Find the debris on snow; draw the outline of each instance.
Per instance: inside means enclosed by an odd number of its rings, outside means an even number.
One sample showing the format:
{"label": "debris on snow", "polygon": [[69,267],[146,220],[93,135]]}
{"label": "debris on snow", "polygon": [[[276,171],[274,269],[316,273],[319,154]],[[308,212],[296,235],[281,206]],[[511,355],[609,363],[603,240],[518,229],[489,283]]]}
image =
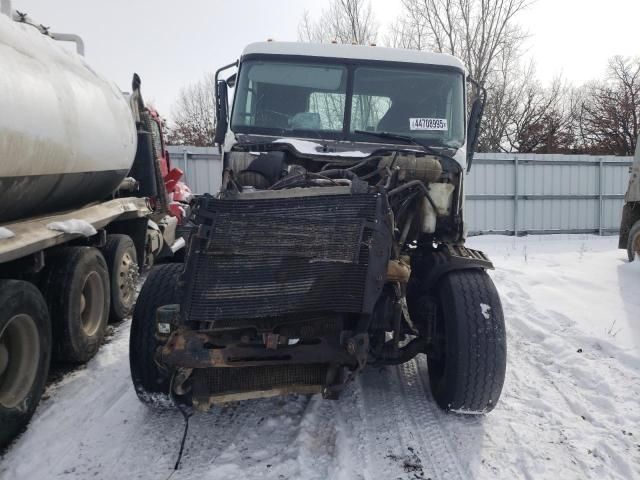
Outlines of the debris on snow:
{"label": "debris on snow", "polygon": [[5,227],[0,227],[0,240],[3,239],[7,239],[11,238],[15,236],[15,233],[9,229]]}
{"label": "debris on snow", "polygon": [[78,219],[71,219],[66,221],[52,222],[46,225],[48,229],[70,234],[79,234],[88,237],[96,234],[97,230],[87,221]]}

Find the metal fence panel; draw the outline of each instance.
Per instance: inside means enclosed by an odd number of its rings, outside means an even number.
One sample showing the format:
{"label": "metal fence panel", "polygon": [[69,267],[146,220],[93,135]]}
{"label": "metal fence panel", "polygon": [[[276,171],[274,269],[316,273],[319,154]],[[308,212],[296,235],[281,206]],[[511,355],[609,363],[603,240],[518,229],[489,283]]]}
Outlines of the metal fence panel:
{"label": "metal fence panel", "polygon": [[172,166],[179,168],[184,172],[184,180],[194,193],[199,194],[209,193],[216,194],[219,190],[221,184],[222,166],[222,159],[217,147],[167,146]]}
{"label": "metal fence panel", "polygon": [[[470,234],[501,233],[505,234],[586,232],[603,233],[616,233],[619,229],[624,194],[627,186],[632,157],[573,155],[559,155],[484,153],[475,155],[472,171],[466,178],[465,220]],[[217,193],[221,183],[222,161],[217,149],[212,147],[168,146],[172,165],[185,171],[186,182],[196,194]]]}
{"label": "metal fence panel", "polygon": [[465,217],[470,235],[495,232],[510,234],[541,233],[590,232],[605,234],[616,233],[619,229],[624,194],[626,190],[632,157],[573,155],[509,154],[486,153],[476,155],[471,173],[467,176]]}

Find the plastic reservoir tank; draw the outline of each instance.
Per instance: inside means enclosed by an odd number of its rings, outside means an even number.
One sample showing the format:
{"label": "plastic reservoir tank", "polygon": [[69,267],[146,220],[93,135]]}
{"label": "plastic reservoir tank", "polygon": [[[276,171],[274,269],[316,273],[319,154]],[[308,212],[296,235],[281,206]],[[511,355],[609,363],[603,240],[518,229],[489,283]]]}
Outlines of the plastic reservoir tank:
{"label": "plastic reservoir tank", "polygon": [[67,210],[107,198],[118,186],[130,170],[135,156],[137,139],[134,119],[129,105],[117,87],[96,73],[79,55],[64,48],[58,43],[32,26],[14,21],[7,16],[0,14],[0,223],[54,211]]}

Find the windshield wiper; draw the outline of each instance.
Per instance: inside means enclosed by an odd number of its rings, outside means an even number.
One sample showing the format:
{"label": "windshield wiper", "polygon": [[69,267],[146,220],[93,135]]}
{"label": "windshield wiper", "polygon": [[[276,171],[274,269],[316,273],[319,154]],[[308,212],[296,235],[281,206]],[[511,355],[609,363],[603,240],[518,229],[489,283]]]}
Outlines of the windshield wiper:
{"label": "windshield wiper", "polygon": [[421,148],[426,153],[453,161],[457,163],[451,156],[441,152],[427,145],[422,144],[415,138],[411,136],[386,132],[376,132],[361,130],[354,130],[354,133],[360,134],[364,134],[384,139],[404,141],[406,143],[415,145]]}
{"label": "windshield wiper", "polygon": [[424,150],[429,148],[417,141],[414,137],[405,135],[391,133],[389,132],[376,132],[372,131],[360,130],[356,129],[353,133],[363,134],[385,139],[405,141],[403,142],[411,144],[418,146]]}

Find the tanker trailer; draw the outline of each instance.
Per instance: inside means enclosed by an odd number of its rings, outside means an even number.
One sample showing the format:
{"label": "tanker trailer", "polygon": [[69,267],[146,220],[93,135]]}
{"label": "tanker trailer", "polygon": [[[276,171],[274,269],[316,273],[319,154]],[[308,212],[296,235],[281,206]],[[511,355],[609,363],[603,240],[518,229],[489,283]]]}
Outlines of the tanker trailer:
{"label": "tanker trailer", "polygon": [[[56,39],[78,39],[71,35],[52,34],[23,15],[11,10],[8,0],[2,0],[0,19],[0,209],[0,449],[5,445],[29,422],[43,392],[51,360],[75,363],[89,361],[103,341],[108,320],[124,319],[133,307],[139,267],[175,253],[186,243],[175,235],[178,218],[170,213],[174,202],[163,177],[163,169],[173,186],[181,172],[168,169],[157,115],[146,108],[142,99],[139,78],[134,76],[134,89],[129,101],[116,86],[96,73],[81,56],[61,47]],[[186,202],[180,213],[188,209]]]}

